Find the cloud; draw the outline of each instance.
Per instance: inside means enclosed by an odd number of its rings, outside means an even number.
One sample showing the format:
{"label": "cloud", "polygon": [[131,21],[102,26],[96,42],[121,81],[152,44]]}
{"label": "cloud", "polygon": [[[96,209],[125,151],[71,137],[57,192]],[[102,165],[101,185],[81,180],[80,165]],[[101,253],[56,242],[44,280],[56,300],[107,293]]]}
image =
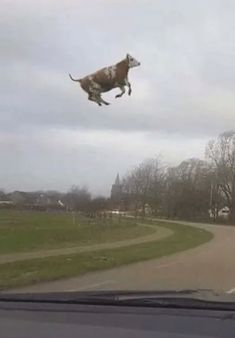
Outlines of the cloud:
{"label": "cloud", "polygon": [[[1,16],[0,110],[0,146],[5,163],[0,172],[0,179],[6,182],[6,188],[21,185],[28,188],[54,186],[63,189],[77,179],[71,172],[79,172],[79,180],[89,185],[96,191],[106,191],[117,170],[123,172],[137,161],[162,151],[170,161],[179,162],[183,157],[203,155],[203,148],[208,140],[235,124],[234,105],[235,46],[233,42],[235,3],[231,0],[220,1],[216,0],[181,0],[174,2],[169,0],[151,1],[128,1],[88,0],[46,1],[2,1],[0,6]],[[103,95],[112,103],[109,107],[99,107],[87,101],[87,94],[68,78],[68,73],[80,77],[106,65],[119,61],[128,51],[141,61],[141,67],[131,70],[129,75],[133,88],[133,96],[115,100],[115,91]],[[83,165],[73,164],[73,150]]]}
{"label": "cloud", "polygon": [[144,134],[140,131],[133,134],[116,131],[82,130],[59,129],[53,128],[48,130],[32,129],[19,132],[1,134],[0,141],[1,162],[0,173],[0,177],[4,179],[5,186],[10,190],[17,189],[22,190],[57,189],[65,191],[74,184],[85,185],[91,188],[94,193],[101,193],[109,196],[111,186],[118,170],[122,176],[131,168],[144,159],[160,155],[164,158],[168,158],[168,164],[174,164],[175,161],[182,160],[186,157],[190,157],[192,152],[199,157],[203,155],[205,139],[196,139],[190,142],[190,147],[185,151],[184,147],[185,139],[176,135],[174,143],[168,139],[167,135]]}

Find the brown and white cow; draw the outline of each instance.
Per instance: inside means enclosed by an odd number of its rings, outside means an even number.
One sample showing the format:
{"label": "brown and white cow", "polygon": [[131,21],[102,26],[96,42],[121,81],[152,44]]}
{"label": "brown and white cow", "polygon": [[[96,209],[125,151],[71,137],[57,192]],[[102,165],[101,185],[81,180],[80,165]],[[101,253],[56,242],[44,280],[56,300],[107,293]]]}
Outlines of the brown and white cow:
{"label": "brown and white cow", "polygon": [[81,87],[84,91],[88,93],[88,99],[95,102],[100,106],[103,104],[107,105],[110,104],[101,97],[101,93],[110,91],[115,88],[121,88],[121,93],[116,95],[116,98],[121,97],[125,92],[125,86],[129,87],[128,88],[128,94],[131,95],[132,90],[131,85],[128,79],[128,75],[129,69],[140,65],[140,63],[130,55],[127,53],[126,58],[114,65],[107,67],[101,69],[94,73],[84,77],[80,79],[75,79],[69,74],[71,80],[75,81],[80,83]]}

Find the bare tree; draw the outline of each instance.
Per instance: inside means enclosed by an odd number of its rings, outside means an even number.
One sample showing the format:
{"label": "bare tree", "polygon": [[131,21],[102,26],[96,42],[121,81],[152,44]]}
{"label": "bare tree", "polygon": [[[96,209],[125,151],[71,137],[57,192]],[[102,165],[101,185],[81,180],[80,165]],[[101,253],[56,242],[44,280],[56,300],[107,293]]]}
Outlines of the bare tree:
{"label": "bare tree", "polygon": [[65,195],[64,200],[69,209],[69,210],[78,211],[87,211],[88,208],[89,210],[89,206],[91,199],[91,195],[87,188],[85,187],[81,188],[78,186],[74,186],[76,185],[72,186],[68,193]]}
{"label": "bare tree", "polygon": [[0,200],[3,201],[6,199],[6,195],[4,190],[2,189],[0,189]]}
{"label": "bare tree", "polygon": [[231,213],[231,218],[234,222],[235,218],[235,131],[228,131],[221,134],[217,139],[209,141],[206,151],[206,156],[210,159],[214,169],[214,187],[217,187],[217,189],[225,200],[227,205],[230,209]]}
{"label": "bare tree", "polygon": [[135,212],[140,208],[141,208],[143,216],[145,215],[145,209],[147,203],[152,207],[156,207],[159,202],[160,198],[160,190],[162,189],[161,184],[162,184],[163,170],[159,160],[157,159],[148,159],[139,165],[127,174],[123,181],[123,190],[129,197],[130,202],[134,205]]}
{"label": "bare tree", "polygon": [[99,196],[94,198],[90,201],[89,208],[89,212],[93,214],[94,215],[98,213],[103,212],[107,209],[108,203],[108,199],[102,196]]}
{"label": "bare tree", "polygon": [[190,159],[182,162],[179,166],[172,168],[168,168],[166,178],[164,205],[164,211],[168,218],[182,218],[191,219],[204,218],[208,217],[208,213],[210,204],[210,177],[211,173],[209,165],[206,162],[199,159]]}

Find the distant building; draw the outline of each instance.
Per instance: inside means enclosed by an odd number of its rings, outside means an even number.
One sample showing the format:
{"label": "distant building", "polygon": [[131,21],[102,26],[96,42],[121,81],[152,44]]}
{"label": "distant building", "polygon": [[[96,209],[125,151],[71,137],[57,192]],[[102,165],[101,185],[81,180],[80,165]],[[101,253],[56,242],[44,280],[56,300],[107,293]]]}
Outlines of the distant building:
{"label": "distant building", "polygon": [[118,207],[120,207],[122,199],[123,194],[122,191],[122,186],[120,180],[119,174],[117,174],[114,184],[112,185],[111,192],[111,201],[114,202],[112,203]]}
{"label": "distant building", "polygon": [[225,207],[219,210],[218,213],[218,217],[224,220],[228,220],[230,215],[230,208],[226,206]]}
{"label": "distant building", "polygon": [[211,210],[210,208],[209,213],[209,217],[213,219],[218,219],[216,218],[227,221],[228,219],[229,221],[230,213],[231,215],[230,208],[226,206],[218,210]]}
{"label": "distant building", "polygon": [[7,201],[0,201],[0,206],[4,206],[13,205],[13,202],[11,201],[5,200]]}
{"label": "distant building", "polygon": [[59,209],[65,208],[65,206],[61,200],[61,194],[56,192],[49,192],[51,191],[46,192],[38,191],[34,192],[14,191],[6,196],[11,203],[17,206],[31,207],[40,208],[61,208]]}

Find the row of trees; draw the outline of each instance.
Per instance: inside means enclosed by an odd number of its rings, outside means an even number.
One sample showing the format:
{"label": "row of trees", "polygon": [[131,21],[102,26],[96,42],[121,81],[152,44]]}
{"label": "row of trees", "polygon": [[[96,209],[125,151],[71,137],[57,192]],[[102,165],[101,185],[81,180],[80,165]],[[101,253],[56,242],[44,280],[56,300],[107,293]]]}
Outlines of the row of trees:
{"label": "row of trees", "polygon": [[154,214],[171,218],[200,220],[208,218],[209,210],[216,220],[219,212],[217,211],[226,206],[230,209],[230,221],[235,223],[235,131],[230,131],[219,135],[217,139],[211,140],[206,147],[205,152],[206,155],[204,160],[194,158],[186,160],[177,166],[173,167],[165,166],[160,158],[150,159],[146,160],[128,172],[121,182],[121,196],[116,200],[109,199],[102,197],[93,198],[87,189],[74,186],[66,193],[55,192],[57,191],[27,193],[23,192],[16,192],[12,194],[6,194],[0,191],[0,201],[14,198],[24,204],[31,205],[41,204],[50,205],[54,205],[59,201],[61,206],[64,206],[66,210],[75,211],[80,211],[90,215],[94,215],[100,212],[109,209],[118,208],[141,212],[144,216],[147,205]]}
{"label": "row of trees", "polygon": [[89,191],[86,187],[80,187],[73,185],[66,194],[58,191],[39,191],[29,192],[19,191],[15,191],[11,193],[5,193],[4,190],[0,190],[0,206],[3,208],[7,207],[9,208],[13,208],[41,210],[55,210],[76,211],[80,211],[87,214],[92,215],[109,208],[109,200],[102,196],[98,197],[93,197]]}
{"label": "row of trees", "polygon": [[69,191],[69,192],[64,195],[63,199],[63,203],[67,206],[69,210],[81,211],[92,216],[101,211],[107,210],[109,207],[110,202],[107,198],[100,196],[93,198],[87,188],[80,188],[77,186],[73,186]]}
{"label": "row of trees", "polygon": [[230,131],[222,134],[216,139],[210,141],[207,146],[205,151],[206,155],[206,160],[192,158],[184,161],[179,165],[175,167],[165,167],[160,159],[151,159],[145,161],[129,172],[123,180],[123,189],[124,195],[123,200],[127,209],[131,207],[136,210],[140,208],[144,214],[146,205],[150,206],[154,213],[171,218],[200,219],[207,219],[209,214],[209,209],[216,220],[220,208],[227,206],[230,210],[230,219],[235,222],[235,131]]}
{"label": "row of trees", "polygon": [[208,219],[210,213],[216,221],[220,209],[226,206],[230,209],[230,220],[235,223],[235,131],[228,131],[218,136],[218,138],[211,140],[206,147],[205,152],[205,160],[193,158],[184,161],[177,166],[171,167],[164,165],[160,158],[150,159],[146,160],[128,172],[122,181],[122,193],[119,200],[115,201],[102,197],[92,198],[87,189],[74,186],[68,193],[63,196],[63,202],[73,210],[80,210],[92,214],[105,210],[121,206],[125,210],[141,211],[144,216],[147,206],[149,206],[154,214],[171,218],[188,219],[199,220]]}

